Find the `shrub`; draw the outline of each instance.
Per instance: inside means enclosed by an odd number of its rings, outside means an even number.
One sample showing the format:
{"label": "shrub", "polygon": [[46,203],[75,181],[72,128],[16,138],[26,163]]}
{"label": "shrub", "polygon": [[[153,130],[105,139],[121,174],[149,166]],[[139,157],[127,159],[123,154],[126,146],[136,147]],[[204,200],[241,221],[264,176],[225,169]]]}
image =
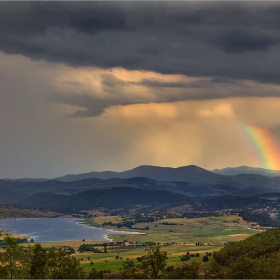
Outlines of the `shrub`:
{"label": "shrub", "polygon": [[187,261],[191,258],[190,257],[189,255],[185,255],[183,256],[182,256],[180,260],[183,261],[181,262]]}
{"label": "shrub", "polygon": [[208,260],[209,260],[207,255],[206,255],[204,256],[203,257],[203,262],[208,262]]}

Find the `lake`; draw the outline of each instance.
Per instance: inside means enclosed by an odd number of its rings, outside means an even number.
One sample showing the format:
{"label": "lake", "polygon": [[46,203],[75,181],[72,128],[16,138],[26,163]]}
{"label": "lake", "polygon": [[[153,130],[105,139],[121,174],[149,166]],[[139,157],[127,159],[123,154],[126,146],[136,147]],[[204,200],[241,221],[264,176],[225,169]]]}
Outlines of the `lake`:
{"label": "lake", "polygon": [[48,242],[59,241],[80,240],[84,239],[86,240],[107,241],[111,240],[106,236],[109,234],[138,234],[134,232],[114,231],[109,229],[97,228],[86,225],[82,219],[66,218],[20,218],[18,219],[8,219],[0,220],[0,229],[7,229],[12,230],[12,233],[20,234],[34,239],[35,242]]}

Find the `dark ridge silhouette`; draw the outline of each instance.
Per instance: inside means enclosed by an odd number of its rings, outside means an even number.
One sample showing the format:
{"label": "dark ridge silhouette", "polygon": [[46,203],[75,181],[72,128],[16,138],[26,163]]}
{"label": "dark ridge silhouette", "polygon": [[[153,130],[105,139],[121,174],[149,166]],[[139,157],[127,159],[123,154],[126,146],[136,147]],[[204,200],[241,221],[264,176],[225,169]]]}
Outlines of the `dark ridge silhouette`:
{"label": "dark ridge silhouette", "polygon": [[99,207],[104,207],[110,209],[122,209],[126,211],[136,207],[147,210],[156,209],[165,209],[186,204],[195,205],[194,201],[190,198],[179,194],[158,190],[145,190],[123,187],[120,187],[111,189],[101,190],[94,189],[76,194],[70,195],[63,195],[47,193],[38,193],[31,196],[18,202],[17,205],[25,208],[34,207],[38,207],[52,211],[64,213],[75,213],[82,210],[95,209]]}

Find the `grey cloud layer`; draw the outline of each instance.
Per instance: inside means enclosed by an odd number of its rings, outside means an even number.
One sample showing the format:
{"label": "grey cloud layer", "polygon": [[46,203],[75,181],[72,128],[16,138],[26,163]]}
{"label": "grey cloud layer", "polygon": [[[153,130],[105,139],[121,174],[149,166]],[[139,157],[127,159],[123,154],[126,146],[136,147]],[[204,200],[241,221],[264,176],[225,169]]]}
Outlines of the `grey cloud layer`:
{"label": "grey cloud layer", "polygon": [[96,66],[105,68],[118,67],[156,71],[162,73],[176,73],[197,76],[209,76],[239,79],[251,79],[263,82],[279,83],[279,52],[280,37],[279,33],[280,23],[280,4],[276,2],[272,3],[248,2],[229,3],[225,2],[111,2],[0,2],[0,22],[1,28],[0,49],[8,53],[19,53],[35,59],[44,59],[50,61],[60,62],[75,66]]}
{"label": "grey cloud layer", "polygon": [[85,92],[78,96],[72,93],[54,96],[54,101],[83,108],[70,116],[77,117],[99,116],[109,106],[153,102],[165,102],[183,100],[225,98],[236,96],[279,96],[275,91],[264,91],[246,88],[241,80],[251,80],[264,83],[280,84],[280,16],[280,3],[276,2],[134,2],[94,2],[0,2],[0,50],[10,54],[21,54],[33,59],[67,64],[74,67],[83,66],[109,68],[120,67],[130,70],[140,70],[153,71],[164,74],[179,74],[202,78],[196,82],[170,82],[144,79],[138,84],[148,88],[154,95],[154,99],[146,99],[122,94],[123,87],[127,89],[134,83],[127,83],[110,75],[102,77],[102,87],[105,94],[102,98],[92,92]]}

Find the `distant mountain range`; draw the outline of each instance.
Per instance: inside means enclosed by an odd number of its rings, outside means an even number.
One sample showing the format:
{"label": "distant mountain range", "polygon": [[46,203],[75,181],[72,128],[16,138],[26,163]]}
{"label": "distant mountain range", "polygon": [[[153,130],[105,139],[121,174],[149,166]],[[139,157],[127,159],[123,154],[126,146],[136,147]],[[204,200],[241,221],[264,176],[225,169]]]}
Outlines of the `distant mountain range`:
{"label": "distant mountain range", "polygon": [[[32,178],[12,180],[0,180],[0,203],[5,204],[13,204],[26,207],[39,207],[54,211],[72,212],[92,209],[92,207],[106,207],[117,206],[114,202],[117,193],[125,193],[121,197],[127,201],[118,200],[123,203],[123,209],[127,209],[135,205],[139,205],[139,209],[146,208],[175,207],[175,204],[179,206],[187,204],[194,206],[195,200],[208,199],[216,197],[220,203],[224,203],[228,201],[227,205],[231,205],[235,197],[239,197],[233,205],[239,205],[239,201],[248,201],[243,197],[257,195],[267,193],[280,193],[280,177],[265,176],[257,174],[252,174],[224,175],[215,173],[193,165],[176,168],[149,166],[140,166],[131,170],[120,172],[104,171],[106,172],[93,172],[75,175],[68,175],[51,180],[44,179],[34,180]],[[233,172],[250,171],[250,167],[234,168],[224,169],[224,172]],[[211,200],[215,206],[215,200]],[[127,193],[131,194],[127,198]],[[151,201],[155,202],[153,205]]]}
{"label": "distant mountain range", "polygon": [[[160,190],[185,195],[191,197],[224,196],[231,196],[247,194],[255,194],[267,192],[274,192],[278,190],[274,188],[264,188],[257,186],[253,186],[242,188],[235,187],[230,185],[222,184],[204,184],[185,182],[176,182],[178,181],[171,182],[159,181],[143,177],[133,177],[135,178],[123,179],[118,178],[108,179],[99,179],[93,178],[70,182],[62,182],[54,180],[51,180],[43,182],[26,182],[14,181],[0,180],[0,203],[4,203],[15,204],[19,201],[31,195],[38,193],[46,192],[54,194],[60,194],[69,195],[78,193],[93,189],[104,190],[119,187],[130,187],[145,190]],[[268,177],[266,181],[270,181]],[[280,179],[278,183],[280,186]]]}
{"label": "distant mountain range", "polygon": [[190,196],[208,196],[231,195],[236,195],[252,193],[271,192],[280,191],[280,177],[270,177],[254,174],[222,175],[214,173],[193,165],[176,168],[145,166],[140,166],[132,170],[121,172],[94,172],[76,175],[68,175],[51,180],[9,180],[0,180],[0,204],[7,200],[7,203],[13,203],[24,197],[40,192],[47,192],[59,194],[73,194],[92,189],[106,189],[116,187],[132,187],[140,189],[153,189],[169,191]]}
{"label": "distant mountain range", "polygon": [[74,175],[74,174],[55,178],[55,180],[64,182],[68,182],[92,178],[105,179],[120,178],[124,179],[136,177],[144,177],[156,180],[165,181],[184,181],[196,183],[217,183],[221,177],[214,173],[194,165],[185,166],[176,168],[167,167],[163,167],[143,165],[135,168],[134,169],[121,172],[108,171],[100,172],[92,172]]}
{"label": "distant mountain range", "polygon": [[230,175],[249,174],[254,174],[271,177],[280,176],[280,171],[278,170],[272,170],[260,168],[255,168],[247,166],[242,166],[238,167],[230,167],[222,169],[214,169],[213,172],[217,174],[226,175]]}
{"label": "distant mountain range", "polygon": [[144,177],[156,180],[165,181],[185,181],[195,183],[212,183],[216,184],[217,182],[223,184],[225,183],[225,179],[216,175],[229,175],[233,176],[243,174],[252,174],[265,176],[270,177],[280,176],[280,171],[276,170],[272,170],[260,168],[255,168],[246,166],[234,167],[230,167],[222,169],[214,169],[212,172],[199,167],[194,165],[185,166],[176,168],[166,167],[151,166],[147,165],[143,165],[135,168],[134,169],[121,172],[107,171],[97,172],[93,172],[78,174],[71,174],[55,178],[53,179],[64,182],[69,182],[92,178],[105,179],[120,178],[124,179],[136,177]]}

